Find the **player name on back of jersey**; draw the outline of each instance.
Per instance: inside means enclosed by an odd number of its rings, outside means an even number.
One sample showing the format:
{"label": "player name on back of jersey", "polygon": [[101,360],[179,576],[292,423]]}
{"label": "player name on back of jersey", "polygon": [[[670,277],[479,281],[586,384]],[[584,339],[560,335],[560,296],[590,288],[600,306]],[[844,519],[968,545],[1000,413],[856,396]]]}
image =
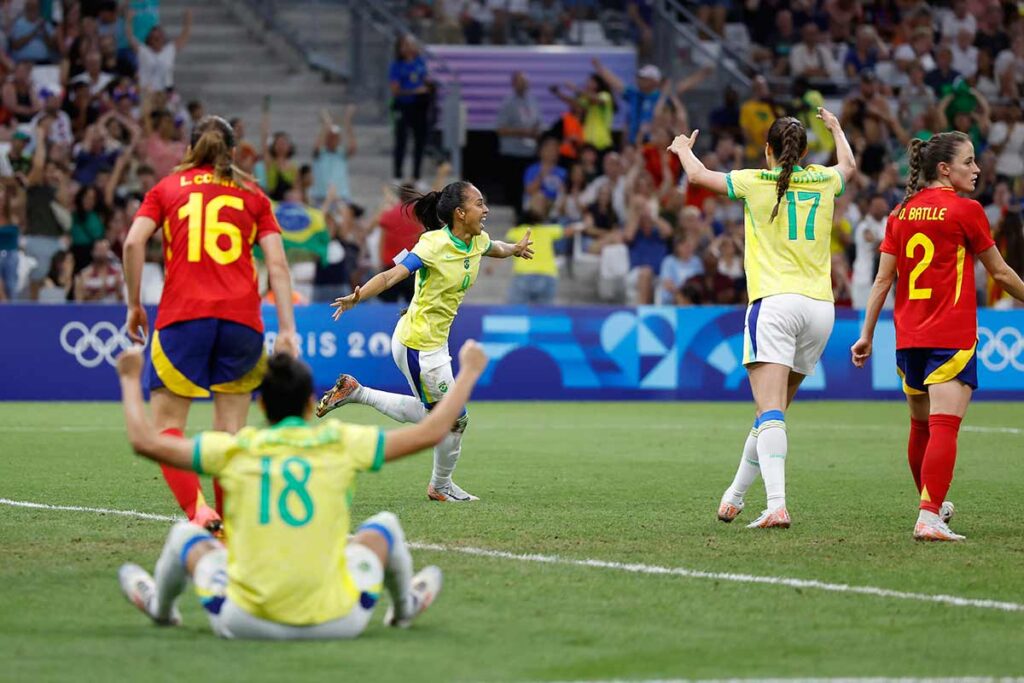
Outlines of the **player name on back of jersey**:
{"label": "player name on back of jersey", "polygon": [[199,185],[212,184],[239,189],[244,189],[231,179],[225,178],[218,179],[211,173],[197,173],[190,178],[183,175],[180,178],[180,186],[185,187],[193,185]]}
{"label": "player name on back of jersey", "polygon": [[916,221],[941,221],[945,220],[947,212],[947,207],[913,207],[909,208],[905,207],[900,210],[898,217],[899,220]]}

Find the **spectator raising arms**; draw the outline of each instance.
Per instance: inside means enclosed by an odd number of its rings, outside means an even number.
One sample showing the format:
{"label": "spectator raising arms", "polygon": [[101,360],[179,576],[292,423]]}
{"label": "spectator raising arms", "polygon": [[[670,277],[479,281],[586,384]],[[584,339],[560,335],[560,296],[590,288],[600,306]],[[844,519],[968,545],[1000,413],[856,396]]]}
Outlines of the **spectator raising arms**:
{"label": "spectator raising arms", "polygon": [[183,16],[182,30],[174,41],[169,41],[162,27],[158,25],[152,26],[147,35],[142,37],[144,42],[140,42],[133,29],[133,11],[130,6],[126,11],[126,20],[125,33],[132,48],[137,54],[139,69],[138,74],[139,86],[144,91],[156,91],[174,88],[174,69],[177,52],[184,48],[189,39],[192,22],[192,13],[190,9],[186,9]]}

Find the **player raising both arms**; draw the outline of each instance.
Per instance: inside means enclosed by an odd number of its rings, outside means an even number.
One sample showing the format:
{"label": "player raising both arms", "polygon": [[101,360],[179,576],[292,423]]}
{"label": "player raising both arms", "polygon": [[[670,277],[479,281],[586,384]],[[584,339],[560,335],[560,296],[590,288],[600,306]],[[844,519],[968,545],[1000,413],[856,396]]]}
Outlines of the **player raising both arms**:
{"label": "player raising both arms", "polygon": [[756,409],[756,419],[745,444],[735,479],[721,499],[717,517],[729,523],[743,510],[745,493],[760,473],[764,478],[768,507],[749,528],[789,527],[791,523],[785,500],[785,465],[788,443],[784,414],[805,377],[813,373],[832,330],[834,320],[830,242],[835,197],[840,196],[856,168],[855,158],[835,116],[821,107],[817,113],[835,139],[839,163],[832,167],[796,165],[807,152],[807,133],[800,121],[790,117],[777,119],[770,128],[765,153],[769,170],[747,169],[725,173],[709,171],[691,151],[699,131],[676,137],[669,149],[678,154],[689,181],[745,202],[745,270],[750,303],[745,316],[744,357]]}
{"label": "player raising both arms", "polygon": [[[124,262],[128,294],[127,330],[131,340],[143,344],[148,330],[147,315],[139,300],[145,245],[157,228],[162,226],[166,279],[150,344],[146,378],[157,428],[167,434],[182,437],[192,399],[214,396],[214,429],[234,433],[246,423],[252,391],[259,385],[265,365],[260,300],[252,248],[256,242],[263,249],[280,320],[276,349],[297,353],[289,271],[280,232],[269,201],[253,180],[233,165],[235,138],[230,124],[220,117],[206,116],[195,127],[183,163],[148,192],[134,220],[124,246]],[[217,527],[220,515],[206,504],[197,475],[165,465],[162,473],[187,518],[203,526]],[[216,506],[220,509],[220,489],[215,481]]]}
{"label": "player raising both arms", "polygon": [[[505,258],[513,256],[531,260],[533,254],[529,231],[515,244],[492,240],[482,227],[488,212],[483,196],[475,186],[465,180],[447,184],[442,190],[415,196],[405,202],[426,230],[412,251],[399,254],[393,268],[376,275],[352,293],[335,301],[335,319],[361,301],[376,296],[416,272],[415,292],[408,310],[401,318],[392,337],[392,353],[394,361],[409,383],[412,397],[363,387],[352,375],[341,374],[333,388],[323,395],[317,407],[317,415],[321,417],[337,407],[353,402],[369,405],[399,422],[418,422],[450,389],[454,380],[448,346],[449,331],[466,292],[477,279],[482,256]],[[462,436],[468,424],[468,413],[464,410],[453,425],[452,432],[434,449],[434,467],[426,493],[431,500],[457,502],[479,500],[455,484],[451,478],[461,452]]]}
{"label": "player raising both arms", "polygon": [[284,353],[270,358],[259,401],[270,425],[267,429],[244,428],[237,436],[207,431],[192,441],[159,434],[145,415],[139,379],[142,362],[139,350],[128,350],[117,360],[129,439],[136,452],[163,464],[221,476],[229,498],[225,521],[232,538],[227,548],[196,525],[180,521],[171,529],[152,577],[136,564],[124,564],[118,573],[123,594],[157,624],[180,624],[176,602],[190,576],[216,634],[226,638],[283,640],[355,638],[365,629],[383,586],[393,602],[385,617],[386,625],[405,627],[433,602],[441,588],[442,576],[438,567],[428,567],[414,576],[412,558],[397,516],[384,511],[367,519],[349,540],[351,495],[357,471],[378,471],[382,465],[440,442],[458,416],[488,360],[478,344],[468,340],[460,352],[461,371],[457,383],[422,422],[386,433],[377,427],[341,424],[334,419],[309,427],[313,409],[313,381],[308,366]]}
{"label": "player raising both arms", "polygon": [[958,431],[977,383],[977,320],[974,271],[975,255],[1005,292],[1024,302],[1024,283],[1003,259],[990,234],[988,220],[979,202],[957,195],[974,191],[979,171],[970,137],[958,131],[934,135],[929,141],[912,140],[908,152],[910,174],[903,203],[890,215],[882,244],[879,268],[867,305],[861,338],[851,347],[852,362],[862,368],[872,353],[872,339],[879,314],[895,276],[897,285],[894,316],[896,332],[896,361],[911,415],[907,457],[919,495],[919,515],[912,535],[918,540],[959,541],[965,538],[948,528],[953,504],[944,501],[951,483],[956,459]]}

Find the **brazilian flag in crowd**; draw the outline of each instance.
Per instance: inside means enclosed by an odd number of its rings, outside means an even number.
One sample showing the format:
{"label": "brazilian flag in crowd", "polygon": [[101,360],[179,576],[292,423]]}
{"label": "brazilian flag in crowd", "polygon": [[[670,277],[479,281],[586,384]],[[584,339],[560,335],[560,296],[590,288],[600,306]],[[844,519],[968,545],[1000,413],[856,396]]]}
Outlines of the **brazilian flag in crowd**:
{"label": "brazilian flag in crowd", "polygon": [[299,202],[273,202],[274,213],[281,228],[285,250],[290,257],[314,257],[326,264],[329,237],[323,212]]}

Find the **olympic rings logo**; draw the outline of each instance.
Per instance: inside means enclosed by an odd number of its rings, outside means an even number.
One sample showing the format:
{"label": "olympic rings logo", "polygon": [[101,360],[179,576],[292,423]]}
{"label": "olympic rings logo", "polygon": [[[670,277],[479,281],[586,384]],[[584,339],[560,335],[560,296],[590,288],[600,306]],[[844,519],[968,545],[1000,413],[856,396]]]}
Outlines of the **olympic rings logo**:
{"label": "olympic rings logo", "polygon": [[1020,360],[1021,353],[1024,349],[1024,338],[1016,328],[1010,327],[1000,328],[995,334],[987,328],[979,326],[977,355],[987,369],[996,372],[1001,371],[1012,365],[1015,370],[1024,372],[1024,363]]}
{"label": "olympic rings logo", "polygon": [[79,364],[87,368],[95,368],[105,361],[114,367],[116,357],[120,351],[130,348],[132,344],[128,338],[125,330],[108,321],[98,322],[90,328],[79,320],[66,323],[60,333],[60,344],[67,353],[74,355]]}

